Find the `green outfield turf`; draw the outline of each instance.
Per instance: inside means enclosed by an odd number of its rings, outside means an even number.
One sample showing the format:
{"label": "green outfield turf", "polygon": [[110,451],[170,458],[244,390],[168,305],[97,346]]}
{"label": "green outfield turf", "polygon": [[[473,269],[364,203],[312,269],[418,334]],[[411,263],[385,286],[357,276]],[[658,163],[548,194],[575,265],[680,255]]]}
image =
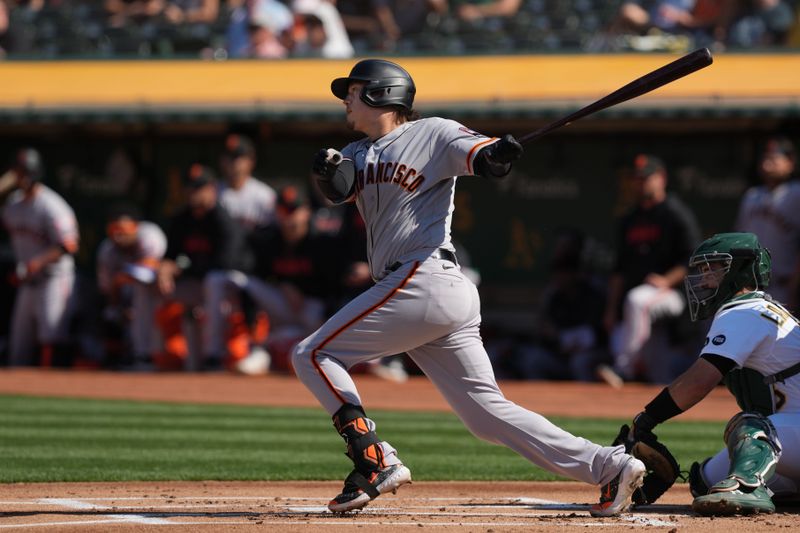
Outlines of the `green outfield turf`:
{"label": "green outfield turf", "polygon": [[[350,462],[343,454],[344,446],[323,409],[275,408],[4,396],[0,396],[0,482],[164,480],[340,480],[350,471]],[[417,480],[551,480],[559,477],[534,467],[504,447],[490,445],[474,438],[454,415],[447,413],[412,413],[371,410],[370,414],[378,424],[378,434],[395,446]],[[657,429],[661,440],[669,446],[685,470],[692,462],[714,453],[722,446],[723,423],[669,423]],[[552,417],[552,421],[571,432],[599,443],[611,442],[623,420],[616,421]]]}

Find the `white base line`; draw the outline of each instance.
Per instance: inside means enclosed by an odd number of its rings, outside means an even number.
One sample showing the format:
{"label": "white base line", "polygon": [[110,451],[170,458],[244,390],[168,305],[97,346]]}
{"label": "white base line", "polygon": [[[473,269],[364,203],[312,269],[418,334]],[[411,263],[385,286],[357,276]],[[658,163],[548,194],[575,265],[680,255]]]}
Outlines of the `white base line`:
{"label": "white base line", "polygon": [[[287,510],[277,512],[329,514],[325,506],[295,506],[280,502],[318,501],[322,498],[282,497],[277,501],[262,496],[151,497],[137,497],[40,498],[34,501],[6,501],[0,503],[6,505],[52,505],[78,510],[94,510],[98,511],[136,509],[148,509],[165,517],[146,516],[139,514],[102,515],[101,519],[37,523],[0,525],[0,529],[30,527],[103,524],[138,524],[171,526],[178,525],[233,525],[254,524],[254,521],[198,521],[170,520],[170,513],[159,513],[158,509],[171,508],[199,508],[220,507],[226,504],[176,504],[158,505],[158,500],[216,500],[227,501],[229,506],[241,507],[247,504],[237,505],[231,502],[251,500],[269,500]],[[480,518],[486,516],[535,519],[552,515],[530,514],[522,512],[525,507],[530,506],[552,510],[588,510],[588,505],[570,504],[549,500],[525,497],[493,498],[494,502],[507,500],[508,504],[486,503],[464,503],[469,512],[426,512],[409,510],[441,508],[441,505],[423,505],[407,506],[402,508],[391,506],[380,507],[373,506],[350,518],[357,517],[356,523],[363,526],[376,525],[419,526],[419,521],[401,521],[361,520],[372,515],[383,515]],[[473,527],[521,527],[533,525],[530,521],[487,522],[462,520],[457,522],[424,522],[425,527]],[[333,519],[288,522],[284,520],[259,520],[258,524],[291,526],[312,525],[336,525],[353,526],[354,520],[341,521]],[[621,519],[633,526],[675,527],[676,523],[639,515],[622,515]],[[547,526],[613,527],[621,524],[594,520],[583,522],[558,520],[548,522]],[[94,504],[90,501],[141,501],[147,499],[151,502],[146,506],[113,506]],[[448,497],[426,498],[403,498],[404,501],[439,502],[464,502],[464,498]],[[477,512],[477,509],[505,509],[513,512],[496,513]]]}

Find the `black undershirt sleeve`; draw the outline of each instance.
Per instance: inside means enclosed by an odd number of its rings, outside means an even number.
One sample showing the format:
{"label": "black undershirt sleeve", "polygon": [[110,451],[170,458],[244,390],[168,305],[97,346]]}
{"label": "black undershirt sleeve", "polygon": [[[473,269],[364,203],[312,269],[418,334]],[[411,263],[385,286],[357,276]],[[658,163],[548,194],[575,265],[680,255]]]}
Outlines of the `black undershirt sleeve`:
{"label": "black undershirt sleeve", "polygon": [[737,366],[737,364],[733,359],[715,354],[704,353],[699,357],[707,361],[717,368],[724,377],[725,375]]}

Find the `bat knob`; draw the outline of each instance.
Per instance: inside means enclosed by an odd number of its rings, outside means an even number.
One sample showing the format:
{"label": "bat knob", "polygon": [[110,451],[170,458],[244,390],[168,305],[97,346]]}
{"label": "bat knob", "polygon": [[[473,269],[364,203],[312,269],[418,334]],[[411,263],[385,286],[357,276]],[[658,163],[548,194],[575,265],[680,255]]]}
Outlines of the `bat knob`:
{"label": "bat knob", "polygon": [[341,153],[333,148],[329,148],[327,151],[327,161],[337,165],[342,161],[343,157]]}

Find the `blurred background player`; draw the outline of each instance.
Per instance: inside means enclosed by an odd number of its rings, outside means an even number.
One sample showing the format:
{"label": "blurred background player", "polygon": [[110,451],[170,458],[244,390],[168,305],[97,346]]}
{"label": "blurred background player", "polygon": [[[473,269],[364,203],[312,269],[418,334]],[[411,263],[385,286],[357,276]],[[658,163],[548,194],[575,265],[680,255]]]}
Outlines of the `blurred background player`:
{"label": "blurred background player", "polygon": [[155,326],[155,312],[160,298],[156,281],[156,274],[161,260],[166,252],[167,242],[166,236],[159,226],[151,222],[140,220],[134,208],[120,207],[109,216],[106,228],[106,237],[100,244],[97,254],[97,274],[98,286],[105,299],[104,319],[122,328],[125,341],[116,363],[138,370],[153,369],[152,357],[160,348],[161,342]]}
{"label": "blurred background player", "polygon": [[69,365],[71,358],[68,345],[71,302],[75,284],[74,254],[78,251],[79,231],[74,211],[59,194],[40,182],[44,174],[44,166],[39,152],[31,148],[23,148],[17,152],[11,171],[16,178],[17,190],[11,195],[3,211],[3,221],[9,233],[17,263],[15,280],[19,285],[13,310],[8,361],[10,366],[31,365]]}
{"label": "blurred background player", "polygon": [[796,163],[796,153],[792,142],[783,137],[774,137],[767,141],[758,161],[757,171],[762,183],[747,190],[740,205],[735,227],[737,231],[750,232],[757,235],[762,245],[770,251],[772,258],[772,279],[770,285],[770,295],[783,304],[792,312],[797,312],[798,296],[798,286],[800,279],[800,183],[792,179]]}
{"label": "blurred background player", "polygon": [[[261,228],[252,234],[249,241],[257,257],[256,275],[241,279],[240,287],[247,292],[261,309],[265,310],[269,318],[272,341],[278,343],[282,339],[298,341],[317,329],[325,320],[340,297],[345,270],[349,263],[347,251],[342,249],[340,242],[335,236],[315,231],[311,223],[312,209],[305,192],[295,186],[285,186],[278,195],[276,224]],[[283,360],[287,357],[286,353],[281,355]]]}
{"label": "blurred background player", "polygon": [[590,275],[586,258],[587,236],[578,229],[566,228],[558,232],[550,268],[551,276],[539,302],[533,342],[521,344],[504,362],[515,377],[526,379],[550,379],[588,381],[597,381],[596,367],[608,360],[607,337],[603,324],[605,305],[605,294]]}
{"label": "blurred background player", "polygon": [[[212,370],[220,369],[223,362],[219,354],[207,352],[208,342],[202,342],[197,322],[205,314],[203,310],[205,303],[203,287],[207,273],[216,270],[234,270],[238,266],[237,261],[242,256],[243,236],[240,229],[218,202],[217,182],[213,173],[208,167],[196,164],[190,167],[185,183],[188,201],[187,206],[172,217],[167,226],[167,250],[158,270],[157,280],[159,289],[165,300],[157,313],[157,320],[164,339],[165,357],[156,363],[163,368],[181,368],[185,362],[189,370],[203,369]],[[188,327],[184,337],[184,316]]]}
{"label": "blurred background player", "polygon": [[[252,338],[244,312],[249,302],[243,301],[241,291],[242,280],[251,276],[255,263],[253,250],[245,245],[236,263],[237,269],[213,270],[206,276],[204,288],[206,301],[206,352],[210,358],[224,360],[229,357],[240,359],[248,355]],[[265,227],[274,223],[276,194],[273,188],[253,176],[256,159],[255,146],[249,138],[239,134],[232,134],[227,136],[220,162],[223,180],[219,187],[219,203],[238,227],[244,239],[257,228]],[[250,316],[249,321],[254,322],[256,317]]]}
{"label": "blurred background player", "polygon": [[[667,172],[663,162],[656,156],[641,154],[634,159],[633,182],[636,204],[618,223],[616,263],[610,279],[604,320],[606,328],[612,335],[611,348],[614,358],[614,372],[625,381],[645,378],[652,381],[669,382],[673,375],[653,375],[653,369],[643,368],[642,348],[651,336],[653,322],[658,319],[681,316],[687,306],[680,288],[686,273],[686,261],[699,240],[700,230],[694,215],[677,197],[667,192]],[[601,370],[604,379],[618,385],[618,379],[604,366]]]}

